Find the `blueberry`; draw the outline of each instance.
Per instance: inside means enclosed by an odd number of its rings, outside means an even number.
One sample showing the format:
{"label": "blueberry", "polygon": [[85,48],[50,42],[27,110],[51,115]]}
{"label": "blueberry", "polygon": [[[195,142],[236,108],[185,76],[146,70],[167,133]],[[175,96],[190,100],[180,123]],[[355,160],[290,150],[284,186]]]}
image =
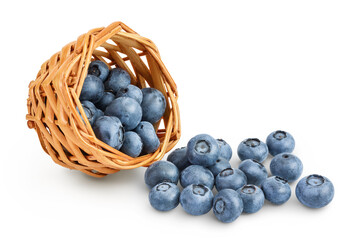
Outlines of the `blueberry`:
{"label": "blueberry", "polygon": [[135,129],[134,131],[139,135],[143,143],[143,149],[142,153],[145,154],[152,153],[156,151],[159,148],[160,144],[159,138],[157,136],[154,128],[152,124],[148,122],[144,121],[142,121]]}
{"label": "blueberry", "polygon": [[114,68],[113,70],[112,68],[107,79],[104,83],[105,89],[108,91],[112,91],[115,95],[119,90],[121,88],[125,88],[130,84],[131,80],[130,76],[124,69],[118,68]]}
{"label": "blueberry", "polygon": [[267,178],[263,183],[261,187],[263,191],[265,198],[266,199],[272,203],[278,205],[282,204],[288,201],[291,195],[291,190],[289,185],[287,181],[284,179],[278,176],[274,176]]}
{"label": "blueberry", "polygon": [[96,103],[96,107],[102,110],[103,111],[105,111],[106,107],[115,99],[115,95],[113,93],[109,92],[104,92],[104,93],[101,99]]}
{"label": "blueberry", "polygon": [[230,146],[225,140],[221,139],[217,139],[217,140],[219,147],[220,154],[220,158],[226,159],[226,160],[230,161],[230,160],[232,156],[232,150]]}
{"label": "blueberry", "polygon": [[99,60],[95,60],[89,64],[88,73],[90,75],[91,75],[95,76],[99,78],[103,81],[105,81],[109,74],[109,69],[106,63],[103,62]]}
{"label": "blueberry", "polygon": [[111,116],[100,116],[95,122],[93,126],[93,130],[97,138],[112,147],[118,150],[119,150],[123,143],[124,139],[124,129],[119,119],[115,117]]}
{"label": "blueberry", "polygon": [[142,150],[143,146],[142,140],[138,134],[132,131],[127,131],[129,132],[125,132],[123,145],[122,146],[120,150],[122,152],[128,155],[128,156],[135,157],[139,156]]}
{"label": "blueberry", "polygon": [[223,170],[217,175],[215,182],[217,191],[218,190],[219,191],[223,189],[231,189],[236,190],[240,188],[246,184],[247,180],[246,176],[241,170],[232,168],[228,168]]}
{"label": "blueberry", "polygon": [[243,211],[246,213],[254,213],[260,210],[264,204],[265,197],[263,191],[257,186],[250,184],[248,184],[237,190],[237,191],[240,195],[243,201],[244,207]]}
{"label": "blueberry", "polygon": [[243,211],[244,205],[243,206],[243,201],[240,196],[235,190],[231,189],[224,189],[220,191],[219,191],[217,195],[214,197],[213,204],[213,211],[218,220],[225,223],[229,223],[234,221],[240,216]]}
{"label": "blueberry", "polygon": [[213,165],[208,167],[208,168],[213,174],[215,178],[222,170],[223,170],[227,168],[231,168],[231,166],[228,160],[226,159],[222,159],[224,158],[219,157],[219,159],[217,159],[215,164]]}
{"label": "blueberry", "polygon": [[200,134],[190,139],[190,140],[187,145],[187,154],[189,162],[195,165],[201,165],[207,167],[215,164],[217,159],[219,158],[219,147],[217,141],[209,135],[205,134]]}
{"label": "blueberry", "polygon": [[159,90],[152,88],[145,88],[141,89],[143,95],[143,99],[142,100],[141,105],[143,112],[143,116],[142,120],[147,121],[151,123],[155,123],[159,121],[163,115],[165,111],[166,105],[165,97],[164,96]]}
{"label": "blueberry", "polygon": [[248,138],[241,142],[238,147],[237,151],[238,155],[241,160],[252,159],[262,162],[267,158],[268,154],[268,150],[267,145],[256,138]]}
{"label": "blueberry", "polygon": [[239,169],[244,172],[247,177],[247,183],[249,184],[253,184],[259,186],[266,180],[268,176],[268,172],[263,164],[255,160],[249,159],[242,161],[239,166]]}
{"label": "blueberry", "polygon": [[191,165],[187,158],[186,153],[186,147],[184,147],[176,149],[169,154],[167,158],[167,161],[169,161],[173,163],[178,167],[179,171],[181,171],[185,169],[187,167]]}
{"label": "blueberry", "polygon": [[123,125],[126,131],[133,130],[140,123],[142,115],[142,113],[140,105],[134,99],[126,97],[119,97],[121,98],[117,98],[113,101],[108,106],[105,111],[105,115],[115,116],[119,118]]}
{"label": "blueberry", "polygon": [[317,174],[313,174],[303,178],[299,181],[296,187],[296,196],[299,201],[306,206],[312,208],[320,208],[325,206],[329,204],[332,200],[334,196],[334,187],[331,181],[327,178]]}
{"label": "blueberry", "polygon": [[291,153],[294,149],[295,145],[295,141],[293,137],[290,133],[283,131],[280,130],[272,132],[267,138],[266,141],[269,151],[272,156],[276,156],[278,154],[288,152],[286,153]]}
{"label": "blueberry", "polygon": [[179,203],[180,191],[178,187],[174,183],[168,182],[162,182],[153,187],[149,194],[149,199],[151,206],[157,210],[162,211],[168,211],[173,209],[177,207]]}
{"label": "blueberry", "polygon": [[206,186],[201,184],[197,185],[198,184],[193,184],[188,186],[184,189],[183,190],[180,195],[180,203],[184,210],[188,213],[192,215],[202,215],[207,213],[210,211],[212,207],[213,195],[212,191]]}
{"label": "blueberry", "polygon": [[92,75],[88,75],[85,79],[83,85],[80,95],[79,99],[81,100],[79,101],[90,101],[94,103],[98,102],[102,97],[104,93],[104,86],[102,80],[97,77]]}
{"label": "blueberry", "polygon": [[140,104],[141,104],[143,97],[143,95],[141,89],[131,84],[124,88],[120,88],[116,94],[116,98],[121,97],[129,97],[134,99]]}
{"label": "blueberry", "polygon": [[166,181],[172,183],[177,184],[179,177],[179,172],[175,165],[170,162],[164,161],[157,161],[150,165],[145,172],[145,177],[144,177],[146,185],[151,189],[152,188],[159,183]]}
{"label": "blueberry", "polygon": [[270,168],[272,175],[275,175],[281,177],[285,179],[289,182],[292,182],[296,180],[301,176],[303,169],[303,165],[300,159],[294,155],[290,153],[282,153],[277,155],[272,159],[270,164]]}
{"label": "blueberry", "polygon": [[[82,101],[81,104],[83,109],[90,124],[91,126],[94,123],[98,116],[97,110],[98,110],[92,102],[88,101]],[[77,111],[80,113],[79,109],[77,107]],[[82,119],[82,116],[80,115],[81,117]]]}
{"label": "blueberry", "polygon": [[190,165],[181,172],[180,177],[180,182],[182,186],[184,188],[192,184],[202,184],[206,186],[210,189],[212,189],[214,185],[214,177],[210,170],[202,166],[198,165]]}

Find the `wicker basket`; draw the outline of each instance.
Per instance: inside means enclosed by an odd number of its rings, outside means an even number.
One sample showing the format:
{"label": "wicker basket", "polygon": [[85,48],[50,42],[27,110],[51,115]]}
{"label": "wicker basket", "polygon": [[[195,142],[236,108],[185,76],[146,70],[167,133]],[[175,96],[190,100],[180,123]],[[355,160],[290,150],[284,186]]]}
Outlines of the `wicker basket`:
{"label": "wicker basket", "polygon": [[[160,58],[158,50],[152,41],[141,36],[121,22],[115,22],[105,28],[94,29],[80,36],[75,42],[69,43],[42,65],[35,81],[31,81],[29,85],[29,97],[27,101],[28,112],[26,116],[28,127],[36,130],[43,150],[50,155],[55,163],[71,169],[76,169],[95,177],[102,177],[116,172],[122,169],[131,169],[143,166],[149,166],[153,161],[161,160],[165,153],[175,146],[179,139],[181,132],[179,115],[177,87]],[[154,126],[161,143],[159,148],[156,152],[135,158],[130,157],[111,147],[96,138],[79,100],[79,96],[87,73],[89,63],[94,60],[100,60],[107,63],[109,67],[120,67],[128,71],[131,77],[131,82],[141,88],[149,86],[160,90],[166,98],[167,104],[163,118]],[[81,118],[75,107],[78,107],[85,123]]]}

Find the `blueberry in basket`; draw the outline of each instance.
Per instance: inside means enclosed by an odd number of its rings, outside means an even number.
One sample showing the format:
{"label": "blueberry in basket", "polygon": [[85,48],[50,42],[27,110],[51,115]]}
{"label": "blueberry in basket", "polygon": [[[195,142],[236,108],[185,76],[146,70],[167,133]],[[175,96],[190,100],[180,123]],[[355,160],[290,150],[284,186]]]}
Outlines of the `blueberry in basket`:
{"label": "blueberry in basket", "polygon": [[111,70],[107,79],[104,83],[105,89],[114,93],[115,95],[121,88],[125,88],[129,85],[130,85],[131,80],[130,76],[124,69],[120,68],[115,68]]}
{"label": "blueberry in basket", "polygon": [[103,62],[99,60],[96,60],[92,62],[89,64],[88,72],[88,75],[92,75],[97,77],[103,81],[105,81],[107,78],[109,74],[109,69],[106,63]]}
{"label": "blueberry in basket", "polygon": [[120,88],[116,94],[116,98],[121,97],[128,97],[132,98],[138,102],[140,104],[142,103],[143,95],[141,89],[131,84],[126,87],[122,88]]}

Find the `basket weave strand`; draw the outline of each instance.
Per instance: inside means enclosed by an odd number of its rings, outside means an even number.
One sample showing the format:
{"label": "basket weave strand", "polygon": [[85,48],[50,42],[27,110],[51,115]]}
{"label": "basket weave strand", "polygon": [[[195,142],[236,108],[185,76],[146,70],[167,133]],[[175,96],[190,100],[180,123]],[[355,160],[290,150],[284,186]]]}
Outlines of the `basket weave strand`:
{"label": "basket weave strand", "polygon": [[[78,37],[76,41],[68,44],[43,64],[35,80],[29,83],[29,96],[27,102],[28,113],[26,116],[28,127],[35,129],[39,138],[41,145],[45,152],[49,154],[55,163],[71,169],[76,169],[95,177],[102,177],[116,172],[122,169],[131,169],[143,166],[149,166],[153,161],[161,160],[165,153],[174,147],[180,138],[181,132],[179,110],[177,102],[178,94],[176,85],[160,58],[159,51],[152,41],[141,36],[121,22],[115,22],[105,28],[96,28]],[[121,67],[129,73],[131,78],[131,83],[141,88],[148,87],[156,88],[164,94],[167,104],[163,118],[154,126],[160,141],[160,147],[156,152],[135,158],[126,155],[97,139],[86,116],[79,99],[80,94],[88,69],[88,64],[94,60],[100,60],[104,62],[110,67]],[[81,117],[76,109],[80,111]]]}

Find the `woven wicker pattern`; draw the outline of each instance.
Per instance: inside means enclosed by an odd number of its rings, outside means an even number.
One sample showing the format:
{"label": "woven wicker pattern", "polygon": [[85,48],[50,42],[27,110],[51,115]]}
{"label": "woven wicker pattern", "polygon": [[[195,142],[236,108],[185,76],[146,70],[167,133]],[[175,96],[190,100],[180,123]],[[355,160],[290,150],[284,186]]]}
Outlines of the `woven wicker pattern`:
{"label": "woven wicker pattern", "polygon": [[[95,177],[102,177],[108,174],[114,173],[122,169],[130,169],[142,166],[149,166],[153,161],[161,160],[165,153],[175,146],[181,135],[179,112],[177,101],[178,94],[176,85],[160,58],[158,50],[152,41],[139,35],[123,23],[115,22],[107,27],[94,29],[78,37],[77,41],[68,44],[42,65],[35,81],[31,81],[29,85],[29,97],[27,101],[28,112],[26,116],[28,127],[36,130],[42,147],[52,158],[55,163],[71,169],[76,169]],[[111,147],[96,138],[79,100],[79,96],[88,70],[88,64],[94,60],[100,60],[107,63],[109,67],[117,66],[127,70],[131,77],[131,82],[141,88],[149,86],[160,90],[166,98],[167,102],[166,110],[162,120],[163,124],[157,123],[155,127],[161,143],[159,149],[154,153],[134,158],[130,157]],[[85,123],[82,120],[75,107],[78,107]]]}

